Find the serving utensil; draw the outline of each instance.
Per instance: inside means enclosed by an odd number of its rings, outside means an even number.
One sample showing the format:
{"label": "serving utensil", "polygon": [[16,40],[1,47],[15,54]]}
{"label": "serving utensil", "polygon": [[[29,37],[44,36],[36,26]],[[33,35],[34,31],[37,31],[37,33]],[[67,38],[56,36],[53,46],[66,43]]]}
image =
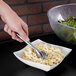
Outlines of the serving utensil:
{"label": "serving utensil", "polygon": [[16,34],[19,38],[27,44],[31,46],[34,50],[38,58],[40,58],[45,59],[48,55],[48,54],[44,52],[39,50],[32,45],[29,41],[25,41],[19,34]]}

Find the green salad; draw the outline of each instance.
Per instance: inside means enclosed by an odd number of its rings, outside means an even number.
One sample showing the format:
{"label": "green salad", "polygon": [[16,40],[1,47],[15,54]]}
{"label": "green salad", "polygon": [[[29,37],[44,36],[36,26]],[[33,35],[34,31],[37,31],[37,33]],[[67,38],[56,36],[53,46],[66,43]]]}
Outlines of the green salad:
{"label": "green salad", "polygon": [[[59,31],[58,29],[57,34],[58,32],[59,37],[63,38],[63,40],[71,43],[76,44],[76,29],[69,28],[64,26],[58,26]],[[69,17],[64,20],[58,20],[59,23],[64,24],[68,26],[76,28],[76,17],[72,16]]]}
{"label": "green salad", "polygon": [[65,24],[69,26],[74,27],[76,28],[76,17],[72,16],[69,17],[64,20],[58,20],[59,23]]}

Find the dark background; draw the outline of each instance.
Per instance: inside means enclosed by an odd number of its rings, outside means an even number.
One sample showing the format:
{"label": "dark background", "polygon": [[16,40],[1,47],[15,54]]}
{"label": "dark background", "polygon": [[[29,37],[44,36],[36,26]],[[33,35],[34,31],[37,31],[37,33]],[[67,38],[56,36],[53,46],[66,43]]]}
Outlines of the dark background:
{"label": "dark background", "polygon": [[[54,34],[50,34],[52,33],[53,33],[53,32],[49,24],[48,18],[47,15],[47,11],[51,8],[58,5],[72,3],[76,3],[76,0],[4,0],[22,19],[28,24],[29,30],[29,34],[31,38],[30,40],[33,41],[39,38],[40,39],[47,42],[54,44],[63,46],[73,49],[72,51],[59,66],[52,70],[48,72],[45,72],[41,70],[31,67],[23,63],[16,58],[13,54],[13,52],[21,49],[27,45],[24,43],[20,43],[11,39],[11,35],[10,37],[6,32],[5,33],[3,29],[4,27],[4,23],[0,18],[0,76],[76,76],[76,45],[68,44],[65,42],[61,40]],[[40,36],[41,35],[43,36]]]}
{"label": "dark background", "polygon": [[[50,33],[52,33],[53,32],[50,26],[47,14],[48,10],[55,6],[59,5],[72,3],[76,3],[76,0],[4,0],[18,15],[24,22],[26,22],[29,28],[29,36],[35,36],[33,37],[40,35],[44,35]],[[4,23],[0,18],[0,41],[3,40],[5,40],[11,38],[10,34],[9,36],[6,32],[4,32],[3,28],[4,30]]]}
{"label": "dark background", "polygon": [[39,38],[40,39],[47,42],[54,44],[59,45],[73,49],[72,51],[64,60],[59,66],[52,70],[48,72],[45,72],[41,70],[31,67],[23,63],[16,58],[13,54],[13,52],[21,49],[27,45],[24,43],[20,43],[16,41],[12,40],[11,39],[0,43],[0,76],[52,76],[50,75],[55,76],[76,76],[76,48],[75,50],[76,46],[76,45],[68,44],[65,42],[59,39],[55,34],[53,34],[49,35],[51,34],[43,36],[35,37],[31,38],[31,41],[33,41]]}

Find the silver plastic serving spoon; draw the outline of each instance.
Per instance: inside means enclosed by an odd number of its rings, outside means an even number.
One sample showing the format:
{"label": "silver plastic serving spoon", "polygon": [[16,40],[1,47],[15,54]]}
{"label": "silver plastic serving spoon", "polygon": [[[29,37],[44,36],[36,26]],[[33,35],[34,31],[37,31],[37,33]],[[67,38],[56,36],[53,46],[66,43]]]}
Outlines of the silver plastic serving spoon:
{"label": "silver plastic serving spoon", "polygon": [[40,51],[32,45],[29,41],[25,41],[19,34],[16,34],[20,39],[29,45],[33,48],[38,58],[46,59],[45,58],[49,55],[45,53],[46,52]]}

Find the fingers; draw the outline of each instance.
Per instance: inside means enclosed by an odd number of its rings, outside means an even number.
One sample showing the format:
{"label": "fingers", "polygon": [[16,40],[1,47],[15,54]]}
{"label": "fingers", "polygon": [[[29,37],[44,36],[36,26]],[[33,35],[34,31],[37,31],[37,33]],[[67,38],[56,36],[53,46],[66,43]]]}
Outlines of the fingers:
{"label": "fingers", "polygon": [[20,42],[24,42],[19,38],[17,37],[15,32],[12,32],[12,39],[16,40]]}
{"label": "fingers", "polygon": [[24,40],[29,41],[28,34],[28,29],[27,25],[22,26],[24,25],[17,27],[17,29],[15,30],[11,30],[11,28],[6,24],[5,23],[4,31],[8,33],[8,34],[12,36],[12,39],[14,39],[20,42],[22,42],[22,40],[16,36],[16,33],[18,33]]}
{"label": "fingers", "polygon": [[16,40],[20,42],[24,42],[19,38],[17,37],[15,32],[11,30],[7,24],[5,24],[4,31],[8,33],[8,34],[12,36],[12,39]]}

